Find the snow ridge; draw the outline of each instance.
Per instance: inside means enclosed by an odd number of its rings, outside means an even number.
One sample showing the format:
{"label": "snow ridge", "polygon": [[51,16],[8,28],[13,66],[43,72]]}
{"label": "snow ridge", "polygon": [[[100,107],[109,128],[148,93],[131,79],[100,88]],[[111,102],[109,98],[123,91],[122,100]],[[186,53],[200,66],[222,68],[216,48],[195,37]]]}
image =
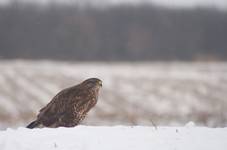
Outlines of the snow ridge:
{"label": "snow ridge", "polygon": [[42,149],[51,150],[120,150],[188,150],[225,150],[227,146],[227,128],[217,128],[197,127],[189,125],[183,127],[158,127],[156,130],[154,127],[142,126],[78,126],[74,128],[59,128],[53,129],[47,128],[30,130],[25,128],[12,129],[8,129],[4,131],[0,131],[0,150],[11,150],[15,149],[20,150],[44,150]]}

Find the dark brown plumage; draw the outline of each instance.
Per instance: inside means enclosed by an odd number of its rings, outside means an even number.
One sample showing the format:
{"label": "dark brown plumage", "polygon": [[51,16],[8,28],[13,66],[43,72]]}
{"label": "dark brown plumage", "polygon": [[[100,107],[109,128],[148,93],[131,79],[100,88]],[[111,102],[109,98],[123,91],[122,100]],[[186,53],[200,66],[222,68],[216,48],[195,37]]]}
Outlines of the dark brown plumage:
{"label": "dark brown plumage", "polygon": [[68,127],[72,127],[77,125],[83,120],[90,109],[97,103],[99,90],[102,85],[102,81],[100,79],[94,78],[90,78],[81,83],[77,85],[63,90],[58,93],[45,107],[41,109],[37,117],[37,119],[28,125],[27,128],[33,128],[43,125],[41,126],[50,127],[61,127],[59,126]]}

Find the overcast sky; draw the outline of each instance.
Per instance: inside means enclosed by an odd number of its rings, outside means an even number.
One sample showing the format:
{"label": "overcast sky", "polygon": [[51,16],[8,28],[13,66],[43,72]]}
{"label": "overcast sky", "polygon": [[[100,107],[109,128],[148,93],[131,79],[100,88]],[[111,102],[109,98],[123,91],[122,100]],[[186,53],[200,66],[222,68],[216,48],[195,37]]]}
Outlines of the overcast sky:
{"label": "overcast sky", "polygon": [[[157,4],[165,5],[170,6],[186,7],[201,6],[211,6],[218,7],[223,9],[227,8],[227,0],[16,0],[19,1],[26,1],[33,2],[35,1],[39,3],[45,3],[49,1],[69,2],[76,2],[81,1],[83,2],[87,1],[98,2],[105,3],[109,2],[117,4],[118,3],[130,3],[147,2],[151,2],[151,1]],[[17,1],[15,0],[0,0],[1,5],[2,4],[6,3],[10,1]]]}
{"label": "overcast sky", "polygon": [[182,6],[186,7],[199,6],[197,5],[201,6],[205,5],[208,6],[212,6],[222,8],[227,8],[227,0],[153,0],[153,2],[160,4],[171,6]]}

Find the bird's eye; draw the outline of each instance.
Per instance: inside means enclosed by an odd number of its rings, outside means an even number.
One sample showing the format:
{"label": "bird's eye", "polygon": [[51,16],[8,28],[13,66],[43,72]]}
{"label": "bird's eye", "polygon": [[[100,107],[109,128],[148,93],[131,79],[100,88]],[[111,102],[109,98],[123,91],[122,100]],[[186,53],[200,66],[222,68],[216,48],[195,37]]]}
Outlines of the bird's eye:
{"label": "bird's eye", "polygon": [[102,81],[98,81],[98,84],[102,86]]}

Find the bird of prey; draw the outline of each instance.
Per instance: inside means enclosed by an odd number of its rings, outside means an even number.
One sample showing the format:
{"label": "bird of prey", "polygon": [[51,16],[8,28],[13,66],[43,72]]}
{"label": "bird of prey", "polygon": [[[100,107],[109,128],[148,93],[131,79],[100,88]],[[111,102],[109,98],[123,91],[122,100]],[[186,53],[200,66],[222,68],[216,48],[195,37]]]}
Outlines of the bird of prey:
{"label": "bird of prey", "polygon": [[102,85],[102,81],[100,79],[96,78],[90,78],[77,85],[67,88],[61,91],[55,96],[53,98],[45,107],[41,109],[38,115],[36,120],[30,123],[30,124],[26,127],[31,129],[37,127],[50,127],[54,128],[59,127],[73,127],[77,125],[83,120],[90,109],[96,105],[98,98],[99,91]]}

